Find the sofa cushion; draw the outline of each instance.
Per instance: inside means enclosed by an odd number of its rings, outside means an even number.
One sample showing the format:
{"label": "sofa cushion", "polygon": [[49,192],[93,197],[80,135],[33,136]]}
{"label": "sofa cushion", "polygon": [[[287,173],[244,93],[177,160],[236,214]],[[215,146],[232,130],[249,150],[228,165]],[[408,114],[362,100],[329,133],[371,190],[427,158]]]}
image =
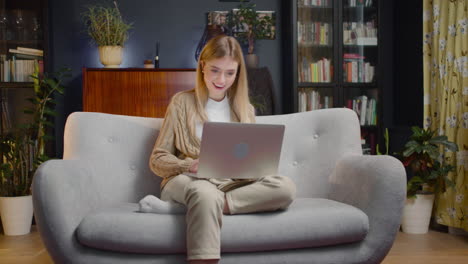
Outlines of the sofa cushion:
{"label": "sofa cushion", "polygon": [[[242,252],[306,248],[333,245],[360,241],[366,236],[369,226],[367,215],[355,207],[327,199],[297,198],[287,210],[274,212],[236,215],[224,215],[221,236],[222,252]],[[121,252],[163,254],[186,252],[185,235],[185,215],[171,215],[139,213],[137,204],[122,204],[117,206],[101,210],[88,215],[82,221],[77,230],[77,239],[84,245],[94,248]]]}

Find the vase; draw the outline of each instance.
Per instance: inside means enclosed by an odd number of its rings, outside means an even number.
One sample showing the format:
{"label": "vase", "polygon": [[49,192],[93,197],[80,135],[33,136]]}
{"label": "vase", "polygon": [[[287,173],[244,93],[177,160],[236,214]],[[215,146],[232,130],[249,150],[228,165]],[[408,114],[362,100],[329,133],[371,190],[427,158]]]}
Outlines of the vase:
{"label": "vase", "polygon": [[98,49],[101,63],[104,65],[104,68],[119,68],[122,61],[123,47],[121,46],[99,46]]}
{"label": "vase", "polygon": [[33,208],[32,195],[27,196],[9,197],[0,197],[0,213],[4,231],[5,235],[9,236],[13,236],[24,235],[30,233],[32,222],[33,212]]}
{"label": "vase", "polygon": [[401,226],[404,233],[415,234],[424,234],[428,232],[429,226],[434,200],[434,194],[417,194],[415,198],[410,198],[406,200],[405,205],[403,209],[402,222]]}
{"label": "vase", "polygon": [[247,54],[245,57],[246,66],[249,68],[257,68],[259,64],[259,59],[257,55],[255,54]]}

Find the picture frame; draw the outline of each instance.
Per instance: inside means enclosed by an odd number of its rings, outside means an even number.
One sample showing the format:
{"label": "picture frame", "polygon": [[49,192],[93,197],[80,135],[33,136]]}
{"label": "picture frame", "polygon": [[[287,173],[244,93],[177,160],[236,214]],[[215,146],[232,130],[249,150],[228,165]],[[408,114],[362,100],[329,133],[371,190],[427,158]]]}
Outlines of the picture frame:
{"label": "picture frame", "polygon": [[216,25],[228,27],[228,19],[229,11],[209,11],[211,12],[207,12],[207,25]]}

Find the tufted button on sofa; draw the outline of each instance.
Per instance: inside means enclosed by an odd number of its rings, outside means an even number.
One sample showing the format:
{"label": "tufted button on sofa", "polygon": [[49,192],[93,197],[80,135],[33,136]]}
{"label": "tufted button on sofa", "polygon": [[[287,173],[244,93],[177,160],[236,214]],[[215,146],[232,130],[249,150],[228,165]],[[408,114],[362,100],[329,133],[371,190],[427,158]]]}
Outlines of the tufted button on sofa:
{"label": "tufted button on sofa", "polygon": [[[222,254],[221,263],[247,263],[264,264],[285,263],[380,263],[391,247],[398,229],[406,190],[406,180],[404,168],[398,160],[389,156],[365,156],[361,154],[359,121],[355,113],[347,109],[327,109],[295,114],[257,117],[259,123],[284,124],[286,128],[278,173],[289,177],[297,184],[297,197],[287,210],[274,212],[223,216],[223,225],[221,234]],[[55,263],[185,263],[185,215],[149,214],[139,213],[137,202],[147,194],[159,195],[160,178],[151,173],[148,164],[149,157],[163,120],[159,119],[84,112],[76,112],[69,116],[65,127],[63,160],[50,160],[41,165],[33,180],[33,197],[36,222],[45,245]]]}

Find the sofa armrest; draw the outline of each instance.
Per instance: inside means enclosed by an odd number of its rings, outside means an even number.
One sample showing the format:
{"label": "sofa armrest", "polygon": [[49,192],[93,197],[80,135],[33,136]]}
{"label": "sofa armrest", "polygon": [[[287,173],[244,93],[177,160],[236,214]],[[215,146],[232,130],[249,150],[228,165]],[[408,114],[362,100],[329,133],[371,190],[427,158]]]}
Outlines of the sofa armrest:
{"label": "sofa armrest", "polygon": [[[34,176],[32,188],[35,219],[43,241],[54,260],[61,260],[66,263],[68,257],[71,257],[72,252],[81,247],[78,243],[74,235],[76,229],[85,215],[99,207],[103,200],[100,195],[93,181],[93,170],[90,164],[84,161],[78,160],[49,160],[41,165],[36,172]],[[67,251],[70,255],[66,257]]]}
{"label": "sofa armrest", "polygon": [[[350,155],[345,157],[338,162],[334,172],[330,179],[331,184],[329,198],[333,200],[348,204],[357,207],[366,213],[369,219],[369,232],[364,241],[372,263],[381,261],[391,248],[400,224],[402,211],[406,197],[406,173],[402,163],[394,157],[383,155],[378,156],[362,155]],[[372,251],[377,252],[381,252],[381,254],[373,254]]]}

